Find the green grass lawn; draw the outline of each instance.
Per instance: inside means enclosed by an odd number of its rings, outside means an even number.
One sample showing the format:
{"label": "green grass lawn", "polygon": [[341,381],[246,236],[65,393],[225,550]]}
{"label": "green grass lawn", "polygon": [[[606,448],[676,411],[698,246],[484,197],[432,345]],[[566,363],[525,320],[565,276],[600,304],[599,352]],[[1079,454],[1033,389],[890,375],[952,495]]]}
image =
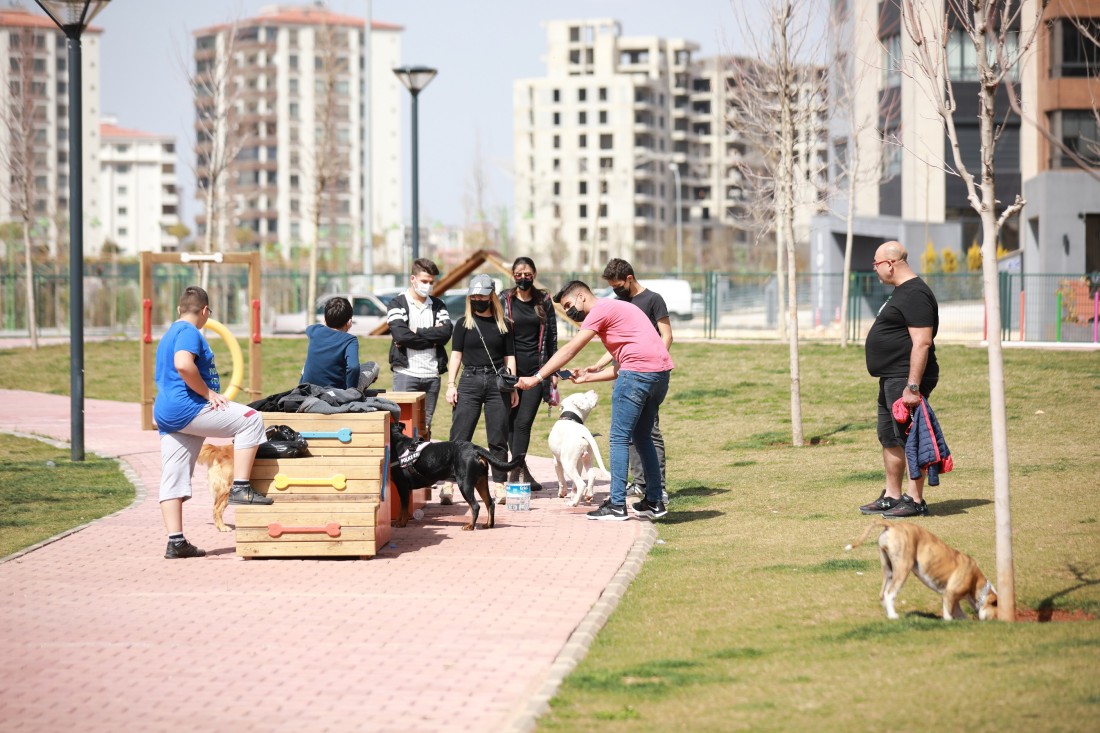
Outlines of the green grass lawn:
{"label": "green grass lawn", "polygon": [[[884,478],[874,427],[877,383],[865,373],[862,349],[815,344],[802,346],[802,392],[806,447],[791,448],[786,346],[678,343],[672,348],[677,367],[661,421],[668,448],[671,513],[658,523],[660,542],[586,658],[566,681],[539,727],[548,731],[635,731],[1100,730],[1100,623],[945,623],[937,619],[940,598],[912,578],[899,597],[900,622],[886,622],[877,598],[882,576],[873,542],[847,554],[841,549],[869,523],[855,508],[878,495]],[[1007,401],[1017,599],[1019,607],[1100,614],[1100,505],[1094,503],[1100,470],[1100,354],[1011,350],[1006,353]],[[956,460],[956,470],[925,491],[932,515],[919,521],[952,545],[973,556],[991,579],[996,575],[986,351],[962,346],[938,347],[942,381],[931,399]],[[134,343],[88,344],[86,392],[90,398],[138,400],[138,346]],[[68,349],[52,346],[38,351],[0,351],[0,386],[65,394],[68,387]],[[269,339],[264,346],[264,393],[280,391],[294,384],[305,352],[302,339]],[[608,435],[610,385],[604,383],[590,426]],[[536,422],[531,452],[547,455],[545,440],[552,423],[543,412]],[[389,339],[362,339],[364,356],[385,363]],[[450,410],[441,400],[434,433],[446,435]],[[214,340],[223,374],[230,370],[227,354]],[[27,472],[49,481],[43,468]],[[390,386],[386,368],[379,385]]]}

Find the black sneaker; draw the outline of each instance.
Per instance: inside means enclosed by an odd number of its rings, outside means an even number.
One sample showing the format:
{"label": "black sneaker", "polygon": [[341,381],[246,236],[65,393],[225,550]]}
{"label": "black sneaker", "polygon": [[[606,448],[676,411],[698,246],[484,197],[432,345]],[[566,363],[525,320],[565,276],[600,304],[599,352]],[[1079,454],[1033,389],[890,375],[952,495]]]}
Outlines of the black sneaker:
{"label": "black sneaker", "polygon": [[198,557],[202,557],[206,555],[205,551],[185,540],[180,544],[175,544],[169,540],[164,557],[166,559],[178,559]]}
{"label": "black sneaker", "polygon": [[887,497],[884,488],[879,498],[869,503],[859,507],[860,512],[866,515],[881,514],[894,508],[898,504],[900,500],[891,497]]}
{"label": "black sneaker", "polygon": [[885,518],[903,518],[928,515],[928,509],[926,504],[923,500],[919,503],[906,494],[903,494],[896,506],[881,515]]}
{"label": "black sneaker", "polygon": [[274,503],[274,500],[256,492],[251,486],[246,487],[235,487],[231,489],[229,497],[228,503],[232,505],[270,505]]}
{"label": "black sneaker", "polygon": [[656,519],[665,516],[668,512],[664,502],[659,501],[655,504],[651,504],[646,498],[641,501],[633,504],[633,509],[638,516],[645,517],[651,519]]}
{"label": "black sneaker", "polygon": [[591,520],[616,521],[624,521],[629,518],[627,513],[625,505],[613,505],[608,499],[597,509],[587,513],[587,518]]}

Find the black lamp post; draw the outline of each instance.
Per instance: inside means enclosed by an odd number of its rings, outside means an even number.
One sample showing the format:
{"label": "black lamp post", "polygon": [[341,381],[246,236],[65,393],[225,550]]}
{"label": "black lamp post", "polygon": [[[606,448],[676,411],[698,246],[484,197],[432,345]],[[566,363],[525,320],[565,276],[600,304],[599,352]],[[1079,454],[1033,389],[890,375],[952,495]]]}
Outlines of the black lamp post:
{"label": "black lamp post", "polygon": [[70,272],[71,408],[71,460],[84,461],[84,348],[83,311],[83,214],[82,159],[82,70],[81,35],[97,14],[105,7],[109,0],[34,0],[64,33],[67,39],[69,151],[69,216]]}
{"label": "black lamp post", "polygon": [[436,69],[423,66],[406,66],[393,69],[395,74],[412,95],[411,113],[412,129],[412,260],[418,259],[419,255],[418,179],[418,95],[438,73]]}

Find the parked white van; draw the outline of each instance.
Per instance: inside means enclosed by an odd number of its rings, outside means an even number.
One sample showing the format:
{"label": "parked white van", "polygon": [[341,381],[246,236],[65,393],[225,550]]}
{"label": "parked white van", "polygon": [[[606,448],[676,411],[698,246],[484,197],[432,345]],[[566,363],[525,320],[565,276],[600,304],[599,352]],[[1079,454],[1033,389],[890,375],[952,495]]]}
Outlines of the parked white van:
{"label": "parked white van", "polygon": [[671,320],[691,320],[693,316],[693,299],[691,286],[689,281],[681,279],[638,280],[642,286],[659,294],[663,297]]}

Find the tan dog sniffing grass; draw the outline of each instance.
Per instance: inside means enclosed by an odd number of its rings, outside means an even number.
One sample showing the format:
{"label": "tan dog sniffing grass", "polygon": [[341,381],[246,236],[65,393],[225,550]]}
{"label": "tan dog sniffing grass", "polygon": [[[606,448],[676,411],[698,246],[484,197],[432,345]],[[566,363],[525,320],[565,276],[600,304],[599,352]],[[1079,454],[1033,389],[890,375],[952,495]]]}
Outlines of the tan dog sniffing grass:
{"label": "tan dog sniffing grass", "polygon": [[222,445],[214,445],[207,443],[202,446],[196,462],[208,467],[207,482],[214,500],[213,511],[213,518],[217,529],[221,532],[228,532],[232,530],[224,523],[223,515],[229,500],[229,496],[233,481],[234,446],[230,444]]}
{"label": "tan dog sniffing grass", "polygon": [[996,616],[997,597],[995,589],[971,557],[952,548],[932,533],[916,524],[881,520],[871,524],[855,542],[846,546],[844,550],[849,551],[863,543],[876,528],[880,528],[878,542],[883,572],[883,583],[880,598],[888,619],[898,619],[894,602],[911,571],[929,588],[943,595],[943,620],[965,619],[966,615],[961,606],[961,601],[966,600],[977,612],[980,620],[989,620]]}

